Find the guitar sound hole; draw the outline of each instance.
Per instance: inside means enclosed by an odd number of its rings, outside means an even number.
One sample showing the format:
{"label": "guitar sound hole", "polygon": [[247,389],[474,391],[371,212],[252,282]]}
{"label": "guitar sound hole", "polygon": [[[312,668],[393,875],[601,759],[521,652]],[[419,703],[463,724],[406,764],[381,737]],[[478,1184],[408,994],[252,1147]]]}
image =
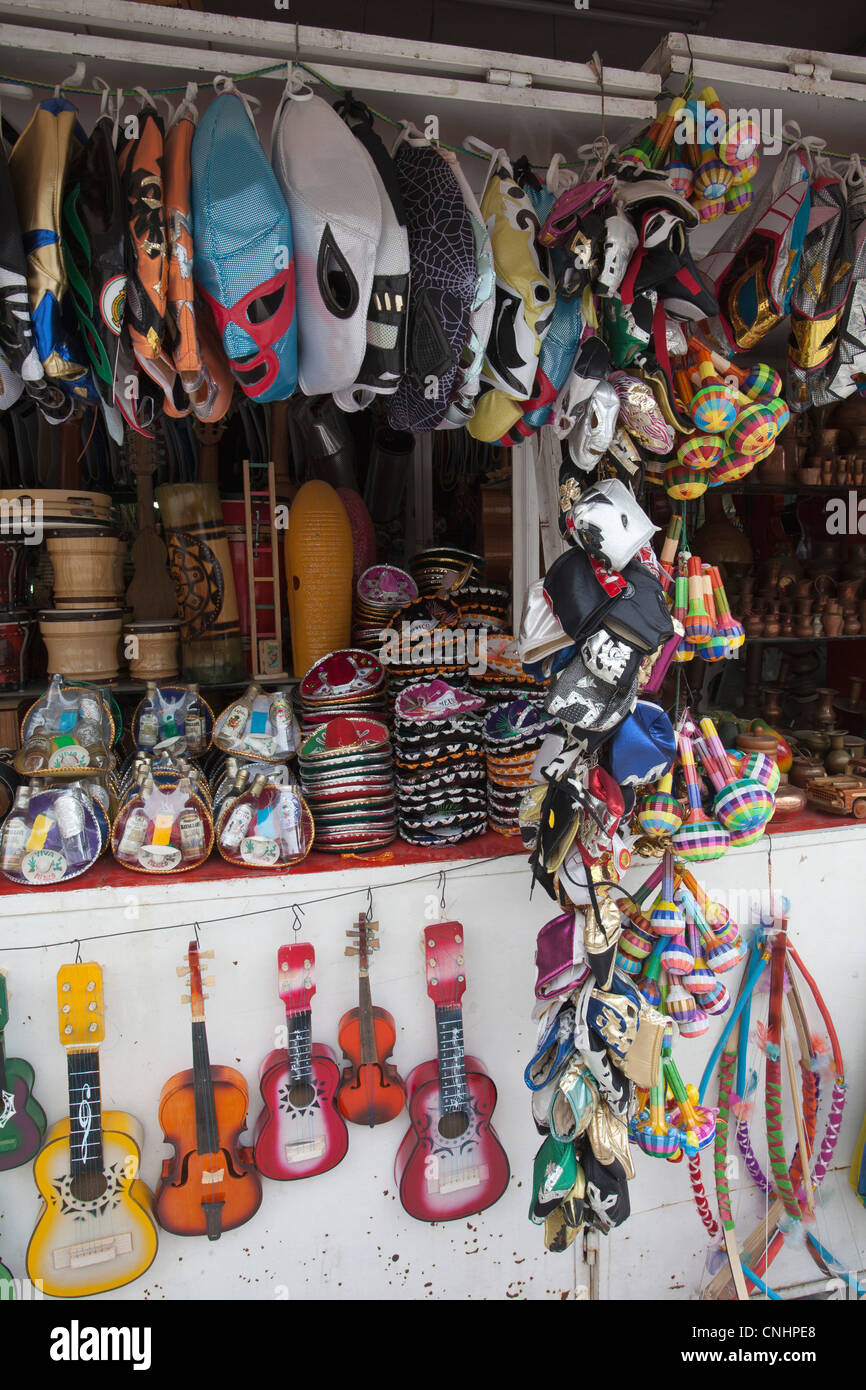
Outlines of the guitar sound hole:
{"label": "guitar sound hole", "polygon": [[71,1178],[70,1189],[73,1196],[77,1201],[86,1202],[94,1202],[103,1196],[107,1188],[107,1182],[103,1171],[91,1173],[86,1172],[78,1174]]}
{"label": "guitar sound hole", "polygon": [[299,1109],[307,1108],[315,1098],[315,1091],[313,1086],[308,1083],[296,1083],[291,1088],[289,1092],[289,1099],[292,1106]]}
{"label": "guitar sound hole", "polygon": [[438,1129],[443,1138],[451,1140],[459,1138],[466,1130],[469,1124],[469,1116],[461,1110],[443,1115],[439,1120]]}

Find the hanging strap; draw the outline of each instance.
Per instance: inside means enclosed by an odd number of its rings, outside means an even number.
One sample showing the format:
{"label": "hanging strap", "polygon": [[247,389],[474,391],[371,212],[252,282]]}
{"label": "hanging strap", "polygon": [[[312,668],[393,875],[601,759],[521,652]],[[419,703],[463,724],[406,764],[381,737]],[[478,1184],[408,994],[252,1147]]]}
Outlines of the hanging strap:
{"label": "hanging strap", "polygon": [[184,96],[178,105],[166,127],[166,134],[183,119],[188,119],[196,126],[198,122],[199,114],[196,104],[196,99],[198,92],[198,85],[191,80],[187,85]]}
{"label": "hanging strap", "polygon": [[[311,99],[314,95],[312,88],[297,69],[293,60],[289,60],[286,65],[286,78],[283,90],[274,115],[271,130],[271,157],[273,161],[278,127],[284,110],[289,100],[300,101],[306,101]],[[242,93],[236,93],[243,99]]]}
{"label": "hanging strap", "polygon": [[334,110],[342,118],[373,160],[391,203],[399,225],[406,226],[406,213],[400,186],[397,180],[392,159],[383,142],[374,129],[372,111],[363,103],[354,99],[351,92],[347,91],[342,99],[335,104]]}

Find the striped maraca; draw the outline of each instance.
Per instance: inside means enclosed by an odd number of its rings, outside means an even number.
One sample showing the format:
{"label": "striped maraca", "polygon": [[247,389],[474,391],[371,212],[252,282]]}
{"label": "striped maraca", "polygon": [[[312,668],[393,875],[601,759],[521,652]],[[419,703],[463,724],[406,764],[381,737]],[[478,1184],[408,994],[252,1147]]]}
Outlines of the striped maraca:
{"label": "striped maraca", "polygon": [[650,927],[657,936],[671,938],[680,936],[684,930],[685,922],[682,910],[674,899],[674,868],[673,855],[670,850],[665,850],[662,861],[662,881],[661,892],[650,915]]}
{"label": "striped maraca", "polygon": [[714,625],[707,606],[703,582],[703,573],[700,557],[690,554],[687,565],[689,604],[684,623],[686,639],[694,646],[701,646],[710,641],[713,635]]}
{"label": "striped maraca", "polygon": [[741,456],[732,452],[726,447],[720,461],[712,468],[708,487],[712,488],[740,481],[751,473],[759,460],[751,456]]}
{"label": "striped maraca", "polygon": [[672,160],[665,165],[663,171],[669,180],[675,192],[686,198],[690,196],[692,190],[693,176],[693,171],[688,163],[680,160]]}
{"label": "striped maraca", "polygon": [[727,216],[747,210],[751,205],[754,197],[754,187],[747,179],[731,184],[726,190],[724,198],[724,209]]}
{"label": "striped maraca", "polygon": [[747,111],[729,123],[716,91],[712,86],[707,86],[700,92],[698,100],[703,103],[707,114],[707,128],[715,132],[714,143],[717,148],[719,158],[735,171],[754,156],[761,138],[760,124]]}
{"label": "striped maraca", "polygon": [[749,183],[753,180],[759,169],[760,165],[759,157],[755,153],[746,160],[737,166],[734,171],[734,177],[733,186],[736,187],[745,183]]}
{"label": "striped maraca", "polygon": [[723,982],[717,980],[714,989],[701,996],[701,1007],[707,1014],[718,1015],[727,1011],[731,1003],[730,995]]}
{"label": "striped maraca", "polygon": [[690,808],[684,822],[672,838],[673,846],[678,857],[687,861],[708,860],[720,857],[726,852],[730,842],[729,834],[719,822],[707,816],[702,807],[697,773],[692,744],[688,736],[681,732],[677,735],[679,756],[685,778],[687,794]]}
{"label": "striped maraca", "polygon": [[713,989],[715,982],[715,976],[708,966],[703,955],[698,928],[695,922],[686,915],[687,924],[686,935],[688,946],[694,957],[694,968],[682,977],[682,982],[686,989],[694,995],[700,996]]}
{"label": "striped maraca", "polygon": [[706,1033],[710,1025],[706,1012],[701,1008],[696,1006],[695,1017],[678,1025],[682,1037],[689,1038],[696,1038]]}
{"label": "striped maraca", "polygon": [[672,794],[673,777],[672,773],[666,773],[660,778],[655,787],[644,794],[637,811],[637,820],[644,833],[650,836],[665,836],[673,834],[681,825],[684,814],[681,804]]}
{"label": "striped maraca", "polygon": [[[683,561],[681,557],[679,570],[675,581],[673,617],[684,630],[686,616],[688,609],[688,577],[685,571]],[[695,651],[684,634],[681,638],[674,653],[673,662],[678,664],[693,660]]]}
{"label": "striped maraca", "polygon": [[678,890],[678,897],[687,916],[697,927],[704,952],[706,964],[715,973],[724,973],[740,964],[744,957],[745,949],[739,935],[735,939],[722,941],[710,926],[699,905],[685,882],[681,881]]}
{"label": "striped maraca", "polygon": [[661,1001],[660,977],[662,968],[660,958],[664,940],[659,938],[653,951],[644,963],[644,969],[637,981],[637,988],[647,1003],[656,1008]]}
{"label": "striped maraca", "polygon": [[[663,468],[663,484],[668,496],[675,500],[695,500],[705,492],[709,484],[709,474],[706,470],[684,465],[677,459],[672,459]],[[719,458],[722,451],[720,442]]]}
{"label": "striped maraca", "polygon": [[748,777],[735,778],[725,750],[712,718],[706,717],[700,720],[700,727],[705,740],[708,756],[704,759],[706,770],[716,790],[713,808],[717,818],[728,831],[750,830],[766,824],[772,815],[775,807],[773,796],[762,782]]}
{"label": "striped maraca", "polygon": [[774,441],[778,430],[774,411],[766,401],[751,401],[740,393],[739,399],[742,406],[735,421],[726,434],[726,445],[734,452],[742,456],[748,456],[761,451]]}
{"label": "striped maraca", "polygon": [[696,1018],[697,1008],[694,997],[688,991],[679,981],[675,980],[668,989],[665,1001],[665,1013],[676,1021],[679,1027],[685,1022],[691,1022]]}
{"label": "striped maraca", "polygon": [[700,472],[710,472],[721,460],[724,454],[724,442],[719,434],[702,433],[688,437],[679,445],[677,453],[677,463],[687,469]]}
{"label": "striped maraca", "polygon": [[774,759],[763,753],[752,753],[741,759],[738,776],[746,778],[751,778],[760,782],[766,787],[770,794],[774,796],[780,782],[781,773],[778,765]]}
{"label": "striped maraca", "polygon": [[[699,430],[708,434],[724,434],[733,425],[738,413],[737,393],[717,374],[710,353],[704,349],[699,355],[697,366],[699,385],[689,405],[690,414]],[[716,456],[707,467],[719,461]],[[680,450],[678,457],[683,461]]]}
{"label": "striped maraca", "polygon": [[712,663],[725,659],[729,656],[732,649],[727,634],[720,630],[709,566],[703,564],[701,577],[703,582],[705,603],[713,625],[713,634],[709,642],[700,648],[700,654],[703,660]]}
{"label": "striped maraca", "polygon": [[694,967],[694,958],[689,949],[684,935],[680,934],[665,944],[661,954],[662,967],[670,977],[677,977],[689,973]]}
{"label": "striped maraca", "polygon": [[731,645],[731,651],[735,650],[742,646],[745,640],[744,626],[732,616],[725,588],[718,567],[714,565],[709,567],[709,572],[716,613],[716,630],[726,636]]}
{"label": "striped maraca", "polygon": [[683,867],[680,872],[681,881],[688,889],[699,908],[703,918],[710,926],[718,941],[728,942],[738,939],[740,929],[730,916],[724,905],[710,899],[701,885],[688,868]]}
{"label": "striped maraca", "polygon": [[702,199],[706,204],[724,199],[727,189],[731,186],[733,179],[733,170],[708,151],[695,172],[693,182],[693,191],[696,199]]}

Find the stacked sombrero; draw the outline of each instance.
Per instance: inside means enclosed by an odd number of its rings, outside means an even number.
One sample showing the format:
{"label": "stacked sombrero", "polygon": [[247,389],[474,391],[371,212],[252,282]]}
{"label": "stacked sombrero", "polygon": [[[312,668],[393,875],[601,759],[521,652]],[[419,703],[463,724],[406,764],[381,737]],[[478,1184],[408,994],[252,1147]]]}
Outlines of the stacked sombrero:
{"label": "stacked sombrero", "polygon": [[387,726],[375,719],[339,715],[310,734],[301,745],[298,761],[304,797],[313,815],[316,849],[342,852],[378,848],[390,842],[396,834],[393,752]]}
{"label": "stacked sombrero", "polygon": [[387,673],[388,708],[392,714],[398,695],[409,686],[424,681],[441,680],[456,686],[465,686],[467,682],[467,641],[469,636],[462,626],[462,611],[450,598],[420,596],[411,600],[391,616],[389,624],[389,641],[380,648]]}
{"label": "stacked sombrero", "polygon": [[418,597],[418,587],[411,575],[394,566],[382,564],[370,567],[360,575],[356,588],[353,612],[353,641],[356,646],[378,654],[389,634],[383,630],[394,628],[399,622],[399,612],[409,602]]}
{"label": "stacked sombrero", "polygon": [[506,632],[487,635],[484,661],[469,670],[469,687],[487,701],[488,705],[506,703],[516,699],[536,699],[541,702],[549,686],[549,680],[539,680],[527,671],[520,657],[516,639],[512,634]]}
{"label": "stacked sombrero", "polygon": [[512,836],[520,833],[518,812],[525,791],[533,782],[532,769],[536,754],[545,736],[550,730],[553,722],[541,707],[525,699],[517,699],[508,703],[498,704],[489,709],[484,720],[484,745],[486,753],[488,821],[490,828],[504,835]]}
{"label": "stacked sombrero", "polygon": [[311,666],[300,682],[297,698],[297,715],[302,734],[309,734],[320,726],[340,716],[380,718],[385,714],[385,669],[376,655],[359,648],[348,648],[327,654]]}
{"label": "stacked sombrero", "polygon": [[439,679],[412,684],[396,700],[394,742],[397,785],[398,830],[402,838],[413,844],[428,845],[456,844],[485,830],[487,819],[486,778],[480,699]]}
{"label": "stacked sombrero", "polygon": [[438,546],[419,551],[408,564],[421,595],[430,596],[458,588],[467,583],[481,580],[486,562],[483,557],[456,547]]}

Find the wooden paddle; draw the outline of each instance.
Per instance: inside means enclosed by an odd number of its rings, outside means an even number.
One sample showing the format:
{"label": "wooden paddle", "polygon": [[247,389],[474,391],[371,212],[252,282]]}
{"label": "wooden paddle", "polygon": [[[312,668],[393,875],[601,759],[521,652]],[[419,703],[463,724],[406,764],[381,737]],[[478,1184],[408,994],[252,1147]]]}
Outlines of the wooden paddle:
{"label": "wooden paddle", "polygon": [[134,574],[126,593],[126,603],[133,608],[133,621],[140,622],[177,619],[178,611],[175,589],[168,572],[166,546],[155,530],[154,515],[153,474],[156,466],[155,441],[134,431],[131,435],[131,467],[136,479],[138,533],[132,547]]}

